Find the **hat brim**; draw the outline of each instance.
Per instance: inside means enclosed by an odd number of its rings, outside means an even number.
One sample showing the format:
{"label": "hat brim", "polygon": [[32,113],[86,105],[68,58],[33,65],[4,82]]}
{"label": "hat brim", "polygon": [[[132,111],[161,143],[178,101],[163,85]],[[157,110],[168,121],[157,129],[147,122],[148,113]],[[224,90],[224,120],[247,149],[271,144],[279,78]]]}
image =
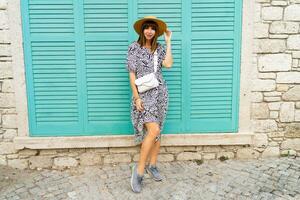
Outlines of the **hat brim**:
{"label": "hat brim", "polygon": [[157,18],[143,18],[139,20],[137,20],[134,24],[134,28],[137,33],[140,34],[141,30],[141,28],[144,22],[149,21],[153,21],[157,23],[158,27],[158,36],[160,36],[166,31],[167,27],[166,23],[163,21]]}

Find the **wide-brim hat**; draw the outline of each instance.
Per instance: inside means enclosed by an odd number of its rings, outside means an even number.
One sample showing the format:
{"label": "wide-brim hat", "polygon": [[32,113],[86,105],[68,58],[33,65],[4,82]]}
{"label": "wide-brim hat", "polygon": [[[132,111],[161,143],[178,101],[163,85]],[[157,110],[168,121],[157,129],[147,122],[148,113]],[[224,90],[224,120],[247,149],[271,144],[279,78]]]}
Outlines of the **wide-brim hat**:
{"label": "wide-brim hat", "polygon": [[134,28],[137,33],[140,34],[143,23],[147,21],[153,21],[157,23],[158,27],[158,36],[160,36],[166,31],[167,27],[166,23],[162,20],[154,16],[146,16],[138,20],[134,23]]}

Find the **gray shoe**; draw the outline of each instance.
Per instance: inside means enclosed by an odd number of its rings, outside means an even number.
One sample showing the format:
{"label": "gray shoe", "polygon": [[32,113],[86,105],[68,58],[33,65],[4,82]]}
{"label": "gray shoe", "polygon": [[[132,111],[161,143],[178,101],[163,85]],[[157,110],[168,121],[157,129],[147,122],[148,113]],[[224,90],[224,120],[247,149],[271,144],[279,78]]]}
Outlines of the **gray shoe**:
{"label": "gray shoe", "polygon": [[151,175],[154,180],[157,181],[162,181],[163,178],[162,177],[159,172],[157,167],[156,166],[148,165],[146,167],[146,172]]}
{"label": "gray shoe", "polygon": [[132,187],[133,192],[138,193],[140,193],[142,189],[142,181],[144,177],[142,176],[144,175],[140,176],[137,172],[137,165],[135,164],[132,168],[131,184],[131,189]]}

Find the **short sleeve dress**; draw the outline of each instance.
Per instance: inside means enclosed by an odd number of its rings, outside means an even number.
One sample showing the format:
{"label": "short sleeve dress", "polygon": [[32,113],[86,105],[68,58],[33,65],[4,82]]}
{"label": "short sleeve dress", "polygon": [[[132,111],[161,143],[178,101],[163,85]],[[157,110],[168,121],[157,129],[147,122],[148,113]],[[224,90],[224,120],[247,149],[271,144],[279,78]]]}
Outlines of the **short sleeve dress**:
{"label": "short sleeve dress", "polygon": [[[165,120],[168,108],[169,99],[168,90],[166,82],[163,78],[162,71],[162,63],[166,55],[166,51],[164,47],[158,42],[157,52],[158,56],[158,64],[157,71],[155,74],[159,82],[159,86],[139,94],[144,106],[144,111],[138,111],[135,106],[133,97],[132,95],[131,102],[131,120],[134,128],[135,140],[135,144],[141,144],[143,141],[147,133],[146,127],[143,125],[147,122],[158,122],[161,132],[163,129]],[[143,76],[154,72],[154,60],[153,62],[154,55],[149,49],[145,47],[141,47],[138,42],[135,41],[129,45],[127,55],[126,69],[130,72],[134,72],[137,79]],[[156,141],[161,140],[161,133],[156,137]]]}

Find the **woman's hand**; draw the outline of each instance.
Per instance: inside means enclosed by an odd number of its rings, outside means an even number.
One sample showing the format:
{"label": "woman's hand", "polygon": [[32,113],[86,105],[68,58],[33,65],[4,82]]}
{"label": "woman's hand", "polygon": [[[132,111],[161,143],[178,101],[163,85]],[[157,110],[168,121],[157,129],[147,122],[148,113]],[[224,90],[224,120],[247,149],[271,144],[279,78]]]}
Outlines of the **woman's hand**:
{"label": "woman's hand", "polygon": [[137,100],[136,98],[135,104],[138,111],[143,111],[144,109],[143,103],[141,99],[139,97]]}
{"label": "woman's hand", "polygon": [[171,31],[167,29],[164,33],[164,36],[166,44],[170,42],[171,41],[172,31]]}

